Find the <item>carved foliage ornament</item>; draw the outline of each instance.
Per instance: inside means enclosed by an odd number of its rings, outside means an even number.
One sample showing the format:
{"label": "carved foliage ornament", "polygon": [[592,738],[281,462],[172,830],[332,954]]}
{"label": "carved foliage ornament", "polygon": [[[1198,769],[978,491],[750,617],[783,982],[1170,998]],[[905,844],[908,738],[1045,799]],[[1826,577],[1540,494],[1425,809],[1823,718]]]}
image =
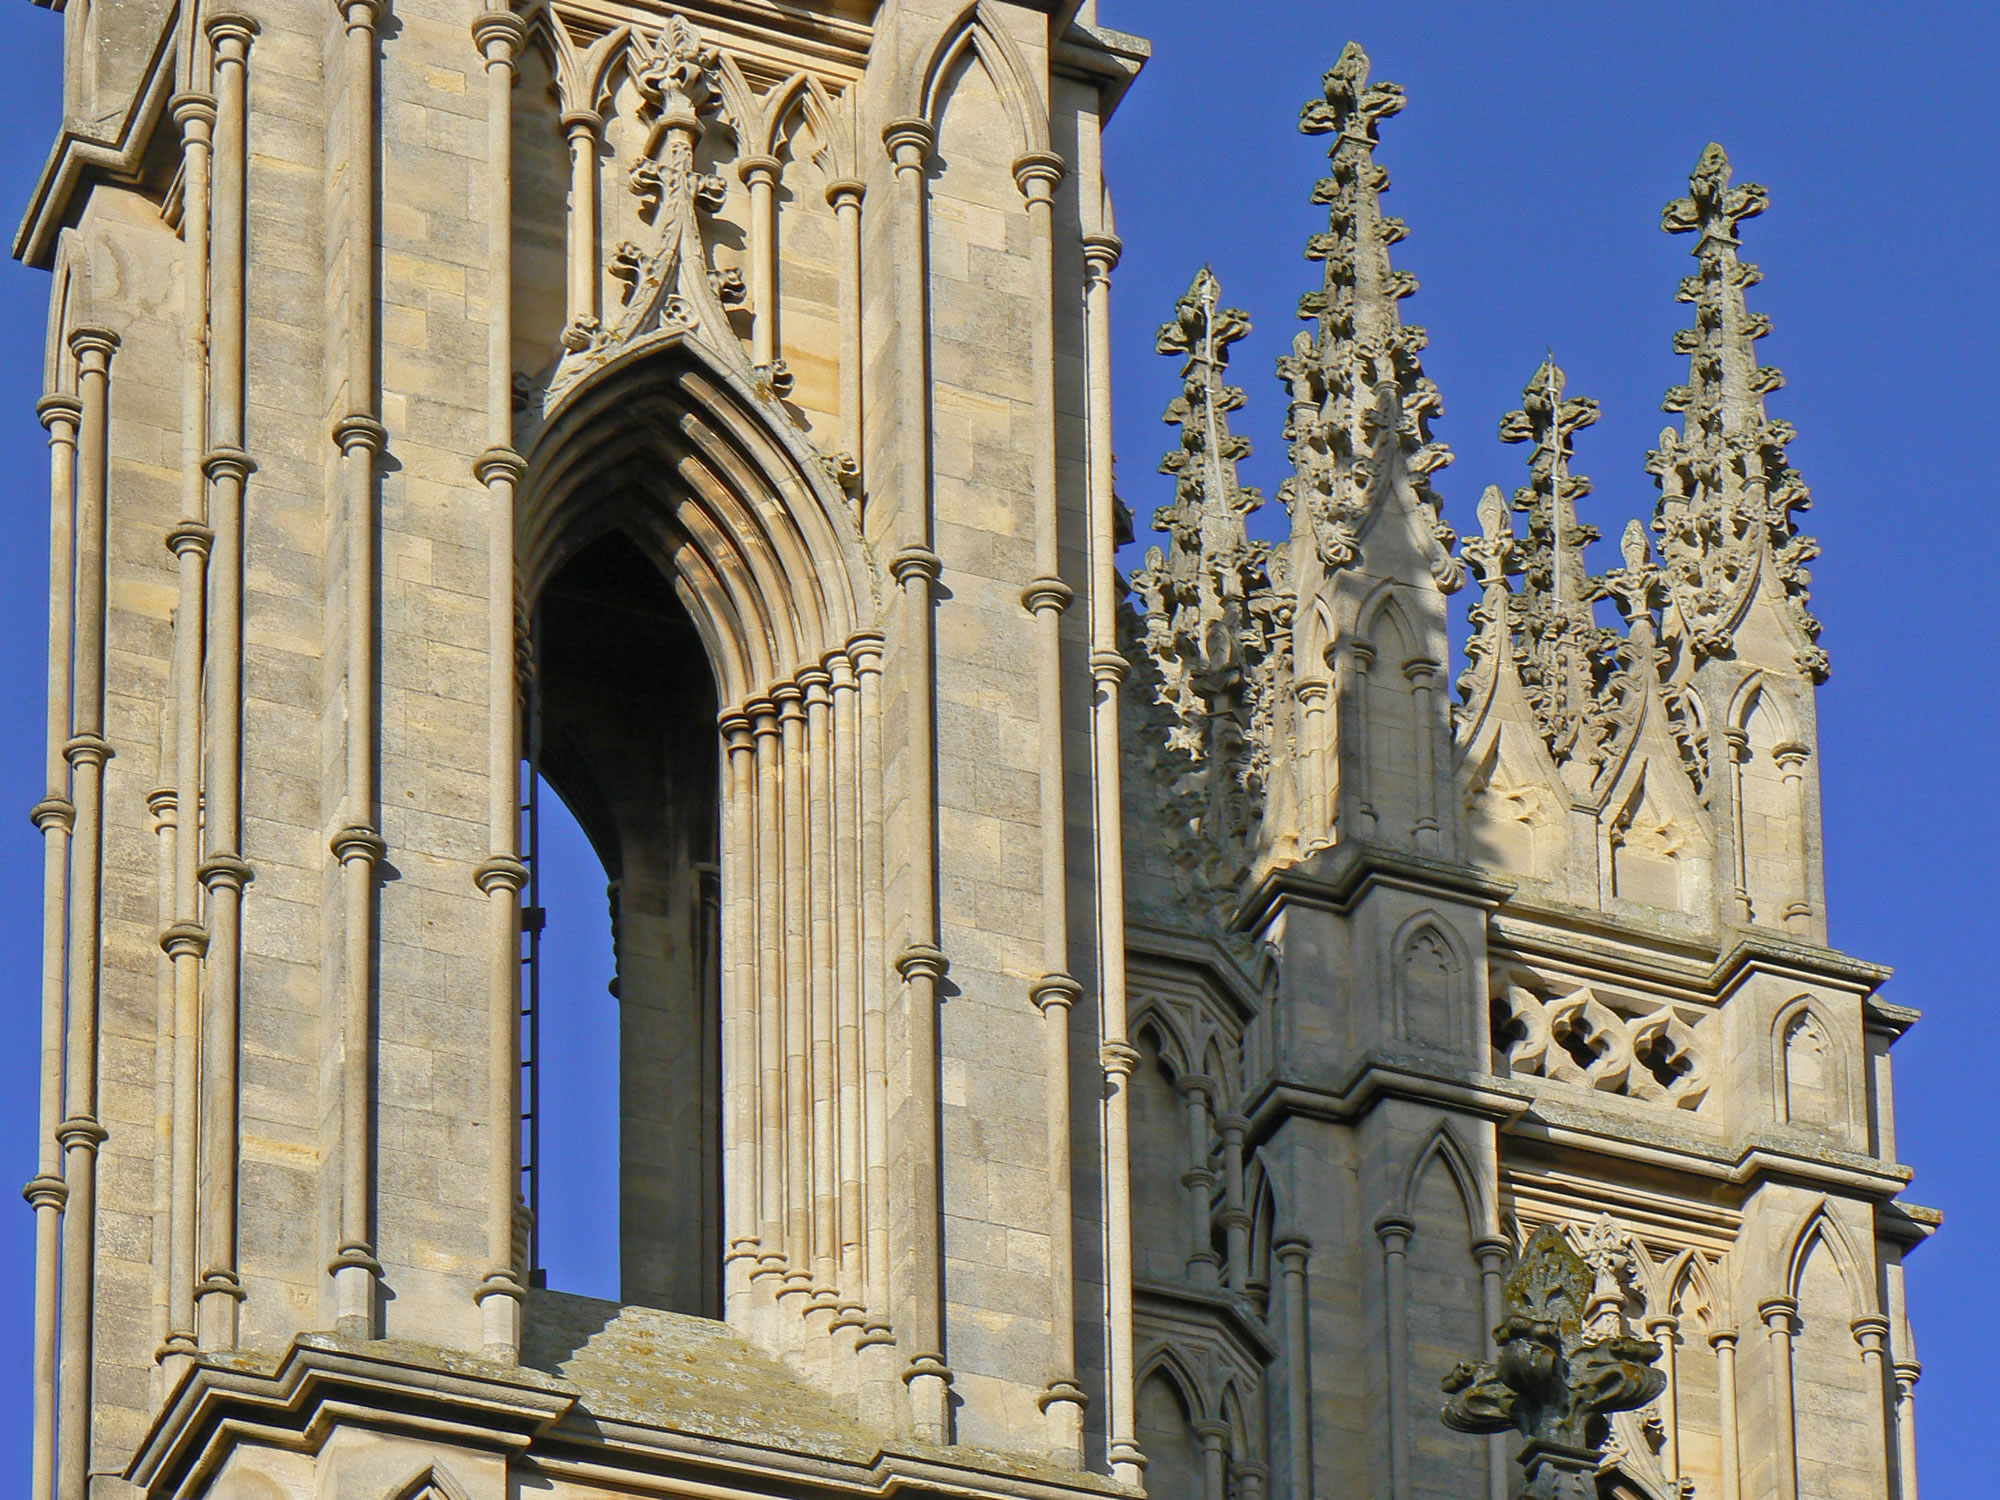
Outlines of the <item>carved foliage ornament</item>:
{"label": "carved foliage ornament", "polygon": [[1571,469],[1574,433],[1599,419],[1596,401],[1564,397],[1567,379],[1551,358],[1543,363],[1523,389],[1523,407],[1505,416],[1499,427],[1503,442],[1530,444],[1530,484],[1516,490],[1512,507],[1528,516],[1527,538],[1513,556],[1525,586],[1507,600],[1506,621],[1525,697],[1556,764],[1575,764],[1586,786],[1628,741],[1643,708],[1643,690],[1634,667],[1652,667],[1626,635],[1597,623],[1594,603],[1615,593],[1611,581],[1589,575],[1584,549],[1601,534],[1578,518],[1575,503],[1591,492],[1591,482]]}
{"label": "carved foliage ornament", "polygon": [[627,65],[640,97],[645,142],[624,173],[628,192],[637,200],[639,217],[650,232],[644,243],[628,238],[613,249],[607,270],[622,286],[620,311],[607,317],[605,327],[581,329],[560,361],[542,400],[546,412],[588,372],[638,339],[661,329],[713,329],[715,345],[727,355],[740,355],[738,342],[728,331],[726,308],[743,303],[747,293],[739,271],[717,272],[708,259],[700,217],[722,207],[727,189],[722,177],[696,169],[696,149],[719,98],[714,75],[720,57],[686,18],[673,14],[653,36],[635,31],[627,44]]}
{"label": "carved foliage ornament", "polygon": [[1447,1427],[1471,1434],[1516,1431],[1530,1440],[1519,1456],[1529,1480],[1524,1494],[1539,1500],[1583,1500],[1596,1495],[1595,1473],[1611,1413],[1635,1409],[1655,1399],[1665,1389],[1666,1375],[1653,1367],[1662,1346],[1627,1333],[1621,1312],[1595,1323],[1600,1279],[1555,1226],[1544,1226],[1531,1238],[1503,1287],[1504,1319],[1494,1332],[1499,1351],[1494,1362],[1460,1362],[1442,1381],[1448,1400],[1440,1416]]}
{"label": "carved foliage ornament", "polygon": [[1418,288],[1414,276],[1392,268],[1388,248],[1408,233],[1403,221],[1382,215],[1379,199],[1389,175],[1373,158],[1379,122],[1402,109],[1405,95],[1397,85],[1369,82],[1369,57],[1351,42],[1323,80],[1323,96],[1304,105],[1299,124],[1303,133],[1331,135],[1331,175],[1317,182],[1311,200],[1329,210],[1329,229],[1309,240],[1305,255],[1324,264],[1323,288],[1302,298],[1299,315],[1316,323],[1314,334],[1300,333],[1277,369],[1291,402],[1285,431],[1295,472],[1279,494],[1327,572],[1355,562],[1365,522],[1399,480],[1409,485],[1431,536],[1431,572],[1445,591],[1456,590],[1463,577],[1430,475],[1451,461],[1450,450],[1430,436],[1429,423],[1442,409],[1437,387],[1424,374],[1419,357],[1428,340],[1423,328],[1403,326],[1396,304]]}
{"label": "carved foliage ornament", "polygon": [[1248,868],[1256,847],[1284,688],[1289,681],[1292,596],[1283,575],[1282,555],[1248,536],[1244,519],[1263,503],[1258,492],[1237,482],[1236,462],[1250,451],[1248,441],[1230,432],[1227,414],[1243,406],[1244,393],[1225,381],[1229,347],[1250,332],[1246,314],[1221,305],[1220,283],[1204,267],[1158,334],[1159,352],[1183,357],[1183,387],[1163,418],[1180,429],[1180,441],[1160,466],[1177,480],[1174,499],[1156,513],[1154,523],[1169,539],[1166,548],[1153,547],[1131,584],[1145,607],[1143,644],[1164,726],[1171,820],[1184,835],[1178,842],[1187,894],[1233,888]]}
{"label": "carved foliage ornament", "polygon": [[1769,196],[1761,185],[1733,185],[1729,160],[1720,145],[1709,145],[1690,178],[1690,195],[1667,204],[1661,224],[1668,233],[1694,235],[1698,273],[1683,280],[1677,297],[1695,309],[1694,326],[1676,335],[1675,350],[1690,357],[1689,381],[1668,391],[1663,409],[1682,415],[1682,431],[1665,430],[1647,464],[1661,490],[1654,524],[1676,611],[1697,659],[1728,654],[1746,606],[1761,582],[1770,590],[1797,643],[1796,665],[1816,683],[1828,673],[1827,656],[1816,643],[1821,627],[1809,610],[1809,562],[1820,552],[1816,543],[1796,530],[1794,513],[1809,506],[1811,494],[1785,455],[1795,429],[1766,415],[1764,395],[1784,383],[1780,370],[1758,364],[1754,343],[1771,331],[1768,318],[1748,311],[1744,293],[1762,278],[1757,267],[1739,258],[1738,226],[1766,209]]}

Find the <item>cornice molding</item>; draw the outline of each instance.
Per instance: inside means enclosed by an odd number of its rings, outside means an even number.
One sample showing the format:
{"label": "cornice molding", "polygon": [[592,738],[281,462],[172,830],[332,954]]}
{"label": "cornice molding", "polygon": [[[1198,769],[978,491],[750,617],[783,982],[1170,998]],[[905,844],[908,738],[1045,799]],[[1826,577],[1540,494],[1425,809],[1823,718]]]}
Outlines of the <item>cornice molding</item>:
{"label": "cornice molding", "polygon": [[59,231],[79,215],[72,209],[79,190],[98,180],[130,184],[138,181],[153,132],[165,116],[174,85],[174,27],[164,26],[130,108],[118,122],[114,136],[95,135],[75,122],[66,122],[57,137],[34,186],[11,248],[14,259],[37,269],[50,269]]}

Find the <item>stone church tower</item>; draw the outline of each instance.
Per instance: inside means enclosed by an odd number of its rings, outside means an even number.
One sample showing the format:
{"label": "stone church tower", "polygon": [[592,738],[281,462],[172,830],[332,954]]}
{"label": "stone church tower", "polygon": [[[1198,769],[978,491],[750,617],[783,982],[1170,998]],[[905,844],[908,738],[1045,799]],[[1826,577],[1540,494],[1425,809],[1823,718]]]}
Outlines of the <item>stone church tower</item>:
{"label": "stone church tower", "polygon": [[[1766,204],[1713,147],[1665,219],[1695,250],[1655,518],[1598,574],[1571,439],[1597,412],[1545,364],[1501,429],[1530,453],[1526,484],[1488,493],[1462,546],[1441,517],[1423,333],[1401,323],[1376,128],[1403,103],[1350,47],[1301,121],[1332,146],[1304,331],[1280,366],[1292,460],[1286,540],[1252,540],[1227,353],[1247,325],[1204,271],[1159,338],[1185,373],[1157,549],[1126,582],[1110,451],[1109,284],[1119,251],[1100,171],[1100,131],[1148,54],[1082,0],[546,0],[492,12],[449,0],[57,0],[68,33],[65,120],[15,250],[53,273],[44,415],[53,459],[47,861],[32,1493],[39,1499],[488,1500],[740,1495],[1505,1500],[1513,1445],[1440,1426],[1440,1378],[1490,1349],[1509,1261],[1553,1225],[1592,1267],[1592,1312],[1658,1340],[1665,1390],[1603,1435],[1602,1492],[1647,1500],[1917,1500],[1901,1257],[1938,1219],[1900,1204],[1887,1051],[1915,1015],[1874,997],[1887,972],[1826,947],[1813,691],[1823,674],[1784,422],[1768,417],[1740,225]],[[578,815],[612,881],[620,1032],[617,1302],[541,1286],[531,1205],[546,1164],[523,1154],[524,954],[535,978],[523,756]],[[1479,596],[1455,697],[1445,622],[1469,567]]]}

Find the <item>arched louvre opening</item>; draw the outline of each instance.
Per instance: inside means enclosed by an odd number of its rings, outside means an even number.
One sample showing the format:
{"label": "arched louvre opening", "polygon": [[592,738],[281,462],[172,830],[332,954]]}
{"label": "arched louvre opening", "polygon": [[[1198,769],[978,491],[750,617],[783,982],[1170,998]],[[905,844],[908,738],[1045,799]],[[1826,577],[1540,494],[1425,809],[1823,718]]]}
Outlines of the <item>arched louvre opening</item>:
{"label": "arched louvre opening", "polygon": [[[604,1230],[617,1226],[620,1302],[720,1317],[722,1233],[718,836],[721,806],[716,690],[700,637],[666,577],[626,533],[613,529],[577,550],[552,574],[534,599],[529,745],[531,769],[575,816],[602,865],[610,910],[617,1020],[615,1075],[596,1082],[617,1097],[617,1197],[601,1210]],[[565,1024],[559,998],[566,975],[530,974],[532,1069],[555,1048],[551,1032]],[[534,1196],[566,1163],[547,1157],[534,1162]],[[565,916],[538,881],[542,922]],[[548,1097],[553,1079],[532,1076],[526,1098]],[[591,900],[589,891],[571,887],[565,905]]]}
{"label": "arched louvre opening", "polygon": [[540,772],[589,835],[615,897],[619,1012],[621,1302],[726,1318],[760,1335],[805,1312],[849,1326],[887,1306],[887,1054],[881,848],[881,641],[866,564],[848,505],[781,411],[682,328],[651,335],[568,386],[529,443],[516,517],[516,573],[535,639],[533,742]]}

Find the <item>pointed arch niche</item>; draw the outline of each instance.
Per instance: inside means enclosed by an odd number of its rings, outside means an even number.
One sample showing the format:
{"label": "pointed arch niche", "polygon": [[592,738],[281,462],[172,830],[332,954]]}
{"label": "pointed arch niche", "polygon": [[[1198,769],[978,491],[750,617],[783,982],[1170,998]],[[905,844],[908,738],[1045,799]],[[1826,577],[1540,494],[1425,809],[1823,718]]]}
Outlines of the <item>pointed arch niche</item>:
{"label": "pointed arch niche", "polygon": [[876,681],[879,636],[857,629],[866,578],[839,500],[824,493],[795,437],[715,358],[679,334],[638,345],[567,394],[530,451],[517,530],[521,603],[532,624],[529,745],[538,771],[576,816],[603,864],[611,896],[618,1010],[620,1301],[715,1317],[753,1282],[812,1294],[788,1303],[862,1311],[868,1302],[868,1180],[862,1113],[862,1029],[880,1021],[880,985],[862,955],[864,797],[863,683]]}

